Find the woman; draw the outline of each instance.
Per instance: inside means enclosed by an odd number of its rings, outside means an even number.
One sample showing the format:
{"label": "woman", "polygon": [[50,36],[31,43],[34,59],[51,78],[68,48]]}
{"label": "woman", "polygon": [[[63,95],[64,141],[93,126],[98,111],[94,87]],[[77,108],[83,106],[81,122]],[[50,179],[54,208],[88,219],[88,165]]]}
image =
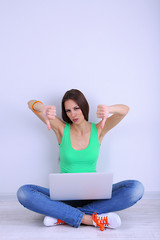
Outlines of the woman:
{"label": "woman", "polygon": [[[40,101],[31,100],[28,103],[29,108],[47,125],[49,131],[51,128],[55,133],[59,144],[60,156],[60,165],[61,173],[96,172],[96,167],[100,146],[103,139],[107,132],[117,125],[127,114],[129,110],[128,106],[120,104],[111,106],[101,105],[97,106],[97,117],[102,119],[98,124],[88,122],[89,105],[83,93],[76,89],[73,89],[66,92],[62,100],[62,115],[63,121],[56,116],[56,106],[46,106]],[[142,198],[144,191],[143,185],[139,181],[133,180],[128,180],[113,184],[112,199],[90,200],[58,201],[51,200],[49,196],[49,189],[34,185],[24,185],[18,190],[17,195],[19,202],[25,207],[38,213],[46,215],[43,222],[45,226],[52,226],[66,223],[74,227],[78,228],[80,224],[84,224],[99,227],[102,232],[106,227],[111,228],[118,228],[121,224],[121,218],[113,211],[118,211],[129,207],[133,205]],[[109,114],[113,114],[112,116],[108,117]]]}

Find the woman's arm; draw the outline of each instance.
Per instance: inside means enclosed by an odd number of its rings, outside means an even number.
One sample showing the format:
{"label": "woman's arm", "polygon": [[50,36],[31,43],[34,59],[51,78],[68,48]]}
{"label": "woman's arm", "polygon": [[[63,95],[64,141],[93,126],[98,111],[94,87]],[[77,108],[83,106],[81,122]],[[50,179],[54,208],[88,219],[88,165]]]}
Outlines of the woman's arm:
{"label": "woman's arm", "polygon": [[[118,104],[110,106],[104,105],[99,105],[97,109],[97,117],[102,119],[97,125],[97,129],[99,133],[99,137],[100,135],[102,139],[103,138],[107,132],[111,130],[114,127],[126,116],[129,111],[130,108],[126,105],[122,104]],[[108,117],[109,114],[113,114],[112,116]]]}
{"label": "woman's arm", "polygon": [[[35,104],[33,103],[37,100],[31,100],[28,102],[28,106],[36,116],[46,124],[47,124],[48,130],[50,130],[52,128],[56,134],[59,143],[60,141],[61,143],[61,138],[63,134],[65,123],[60,119],[56,116],[56,108],[55,106],[45,105],[43,103],[37,102]],[[33,104],[33,108],[32,110],[32,106]],[[34,112],[33,110],[34,108]]]}

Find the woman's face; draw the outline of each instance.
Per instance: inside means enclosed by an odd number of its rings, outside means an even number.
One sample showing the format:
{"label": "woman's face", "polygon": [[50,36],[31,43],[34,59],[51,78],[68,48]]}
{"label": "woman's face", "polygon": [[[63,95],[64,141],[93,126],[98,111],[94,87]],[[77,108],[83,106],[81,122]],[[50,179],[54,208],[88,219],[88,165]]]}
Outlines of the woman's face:
{"label": "woman's face", "polygon": [[65,101],[64,105],[66,113],[69,118],[73,123],[78,124],[84,120],[84,116],[81,110],[77,104],[74,100],[68,99],[70,100]]}

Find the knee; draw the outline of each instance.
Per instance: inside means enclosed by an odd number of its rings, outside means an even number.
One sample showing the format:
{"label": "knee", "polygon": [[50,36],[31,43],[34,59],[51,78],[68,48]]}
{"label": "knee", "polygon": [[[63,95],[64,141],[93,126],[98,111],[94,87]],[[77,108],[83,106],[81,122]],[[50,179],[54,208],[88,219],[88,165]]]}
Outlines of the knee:
{"label": "knee", "polygon": [[140,181],[136,180],[131,180],[130,182],[130,186],[132,189],[132,199],[135,203],[143,197],[144,193],[144,187],[142,183]]}
{"label": "knee", "polygon": [[24,185],[20,187],[17,192],[17,198],[20,203],[24,206],[28,205],[27,204],[30,200],[30,194],[29,193],[30,189],[30,185]]}

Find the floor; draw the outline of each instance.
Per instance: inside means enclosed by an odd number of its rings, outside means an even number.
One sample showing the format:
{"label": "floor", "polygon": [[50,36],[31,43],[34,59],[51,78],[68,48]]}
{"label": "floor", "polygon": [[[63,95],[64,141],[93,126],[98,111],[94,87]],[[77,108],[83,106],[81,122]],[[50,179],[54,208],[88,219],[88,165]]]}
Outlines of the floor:
{"label": "floor", "polygon": [[79,229],[68,225],[62,225],[51,227],[46,227],[42,225],[43,216],[39,214],[30,211],[21,206],[16,199],[16,197],[0,196],[0,240],[36,240],[71,239],[80,239],[87,240],[89,239],[126,240],[124,239],[131,240],[131,239],[138,240],[142,239],[146,240],[150,239],[151,240],[160,240],[160,199],[142,199],[136,204],[130,208],[122,211],[117,212],[121,218],[122,224],[119,229],[107,229],[104,231],[100,231],[99,228],[93,227],[92,226],[80,225]]}

